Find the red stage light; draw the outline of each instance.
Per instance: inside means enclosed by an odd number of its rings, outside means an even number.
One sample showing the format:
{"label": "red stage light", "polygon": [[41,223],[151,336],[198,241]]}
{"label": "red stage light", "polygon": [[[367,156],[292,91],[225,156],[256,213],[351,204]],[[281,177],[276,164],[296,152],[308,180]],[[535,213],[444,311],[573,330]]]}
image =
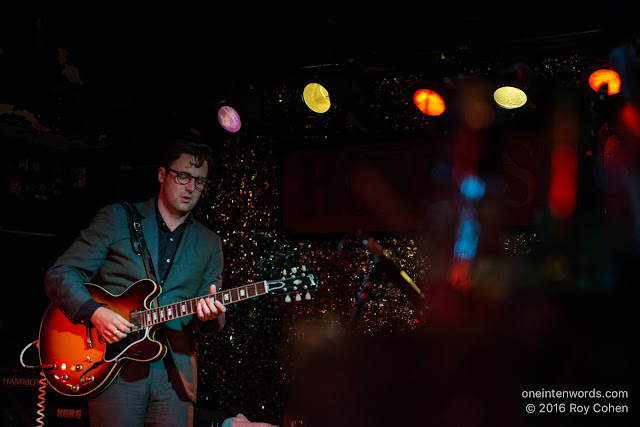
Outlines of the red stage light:
{"label": "red stage light", "polygon": [[426,89],[420,89],[415,92],[413,100],[415,105],[420,111],[429,116],[438,116],[444,113],[446,109],[445,103],[442,97],[434,91]]}
{"label": "red stage light", "polygon": [[589,78],[589,85],[594,91],[598,92],[603,84],[607,84],[608,89],[607,92],[608,95],[612,95],[616,94],[620,92],[621,80],[619,75],[616,71],[609,69],[601,69],[592,73]]}

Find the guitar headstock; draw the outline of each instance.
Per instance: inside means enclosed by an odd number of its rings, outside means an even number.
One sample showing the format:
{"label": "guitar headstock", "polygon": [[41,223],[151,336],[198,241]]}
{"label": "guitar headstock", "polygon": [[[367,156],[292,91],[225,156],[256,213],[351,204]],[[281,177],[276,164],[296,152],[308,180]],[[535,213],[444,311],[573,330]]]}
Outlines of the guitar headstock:
{"label": "guitar headstock", "polygon": [[268,291],[273,292],[277,292],[286,294],[285,302],[291,302],[291,294],[296,294],[295,299],[297,301],[301,301],[303,293],[306,300],[310,300],[311,296],[310,292],[317,290],[318,285],[316,276],[308,271],[304,265],[300,269],[293,267],[289,274],[286,269],[283,271],[283,275],[278,279],[267,280]]}

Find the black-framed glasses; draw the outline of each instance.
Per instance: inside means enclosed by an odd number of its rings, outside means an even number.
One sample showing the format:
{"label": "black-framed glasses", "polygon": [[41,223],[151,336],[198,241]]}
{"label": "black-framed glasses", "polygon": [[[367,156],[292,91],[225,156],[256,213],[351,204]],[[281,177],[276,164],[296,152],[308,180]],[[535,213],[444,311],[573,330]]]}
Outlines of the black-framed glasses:
{"label": "black-framed glasses", "polygon": [[203,177],[196,177],[187,172],[183,171],[178,171],[168,167],[165,167],[166,170],[172,172],[176,174],[176,179],[179,184],[184,185],[188,184],[193,178],[194,180],[196,189],[201,192],[205,191],[210,185],[211,181]]}

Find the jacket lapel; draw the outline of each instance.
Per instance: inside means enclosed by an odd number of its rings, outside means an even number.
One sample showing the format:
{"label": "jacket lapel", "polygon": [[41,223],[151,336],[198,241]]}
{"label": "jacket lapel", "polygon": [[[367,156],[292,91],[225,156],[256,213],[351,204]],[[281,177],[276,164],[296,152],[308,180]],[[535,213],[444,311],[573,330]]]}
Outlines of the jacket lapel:
{"label": "jacket lapel", "polygon": [[144,202],[140,210],[142,217],[142,227],[146,244],[151,257],[152,263],[151,269],[155,275],[157,271],[156,267],[158,264],[158,230],[155,203],[155,199],[150,199],[150,201]]}

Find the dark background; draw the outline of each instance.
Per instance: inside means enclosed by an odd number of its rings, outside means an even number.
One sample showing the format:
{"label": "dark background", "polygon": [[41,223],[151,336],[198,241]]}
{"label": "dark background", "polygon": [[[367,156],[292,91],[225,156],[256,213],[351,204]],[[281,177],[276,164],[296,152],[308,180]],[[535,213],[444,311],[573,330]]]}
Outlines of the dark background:
{"label": "dark background", "polygon": [[[317,270],[322,285],[310,304],[288,305],[267,296],[232,307],[226,332],[199,345],[201,378],[198,422],[205,426],[241,412],[252,420],[284,425],[294,419],[312,425],[624,425],[629,419],[618,414],[526,416],[522,390],[569,389],[635,390],[637,386],[637,342],[635,330],[637,255],[630,243],[629,218],[602,215],[605,196],[596,179],[604,150],[600,140],[603,123],[615,130],[615,114],[623,99],[594,93],[585,83],[591,71],[609,64],[605,47],[614,6],[590,1],[564,7],[551,0],[506,6],[501,2],[428,4],[402,0],[385,3],[327,1],[315,4],[291,1],[222,3],[193,1],[165,4],[154,2],[8,2],[0,12],[0,142],[3,148],[0,235],[5,283],[0,328],[5,344],[2,354],[3,378],[40,378],[19,364],[19,352],[38,337],[40,319],[49,302],[42,288],[42,275],[102,205],[120,200],[141,201],[156,194],[157,145],[177,135],[209,142],[216,152],[215,187],[198,206],[199,219],[222,236],[225,249],[225,281],[230,288],[268,277],[303,263]],[[493,136],[517,131],[541,141],[540,152],[549,157],[548,137],[556,107],[570,105],[580,118],[578,206],[570,221],[557,221],[549,214],[544,185],[528,223],[514,226],[496,221],[505,208],[500,203],[480,209],[484,227],[470,292],[460,292],[451,282],[455,213],[408,231],[391,219],[374,235],[427,294],[427,300],[415,303],[406,290],[387,282],[365,307],[353,330],[344,328],[365,274],[372,266],[371,253],[346,229],[298,235],[286,228],[283,158],[301,151],[357,147],[365,152],[378,144],[415,140],[428,142],[436,165],[452,166],[450,142],[458,127],[463,83],[475,75],[489,86],[510,82],[526,86],[530,101],[525,109],[513,112],[496,109]],[[37,389],[3,383],[2,422],[8,425],[33,425],[35,417]],[[437,87],[446,97],[449,109],[441,118],[424,118],[411,103],[412,93],[421,86]],[[312,114],[301,101],[301,90],[309,80],[327,84],[334,105],[326,115]],[[48,389],[47,424],[86,424],[86,412],[77,421],[61,417],[56,409],[83,408],[82,403],[62,400]],[[216,111],[223,101],[232,105],[241,113],[243,128],[229,135],[217,124]],[[489,143],[482,152],[482,172],[492,177],[500,154]],[[449,181],[439,189],[443,201],[455,196]],[[617,401],[637,412],[631,398]],[[415,196],[431,201],[431,193]],[[35,363],[32,351],[25,360]]]}

